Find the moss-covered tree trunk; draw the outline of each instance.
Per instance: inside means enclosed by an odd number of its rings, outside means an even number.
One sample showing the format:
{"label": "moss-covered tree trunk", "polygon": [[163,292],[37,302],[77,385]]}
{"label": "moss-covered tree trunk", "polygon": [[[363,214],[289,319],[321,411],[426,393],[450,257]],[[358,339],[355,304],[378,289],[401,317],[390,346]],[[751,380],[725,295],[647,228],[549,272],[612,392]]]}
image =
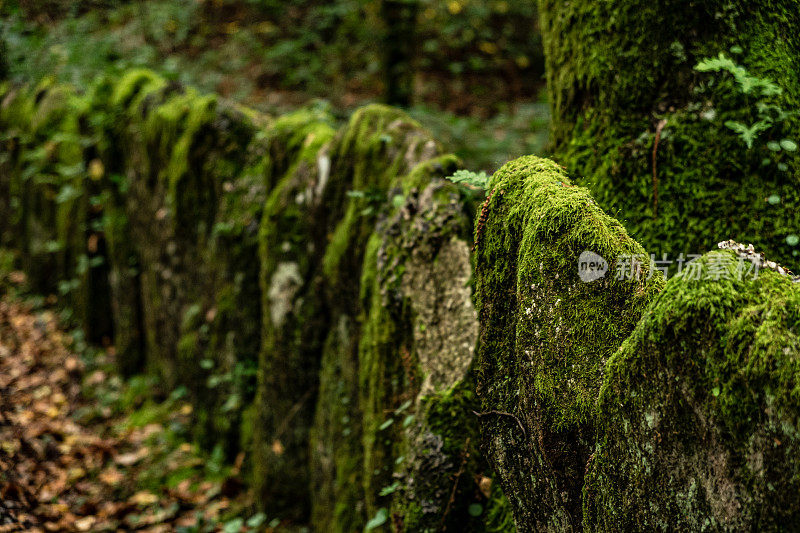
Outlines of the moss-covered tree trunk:
{"label": "moss-covered tree trunk", "polygon": [[700,254],[727,237],[754,244],[775,259],[797,267],[800,229],[800,133],[800,116],[794,113],[800,105],[800,11],[796,0],[746,1],[635,0],[611,1],[577,0],[540,0],[540,11],[552,112],[555,158],[586,184],[602,207],[618,217],[650,251],[676,258],[680,252]]}

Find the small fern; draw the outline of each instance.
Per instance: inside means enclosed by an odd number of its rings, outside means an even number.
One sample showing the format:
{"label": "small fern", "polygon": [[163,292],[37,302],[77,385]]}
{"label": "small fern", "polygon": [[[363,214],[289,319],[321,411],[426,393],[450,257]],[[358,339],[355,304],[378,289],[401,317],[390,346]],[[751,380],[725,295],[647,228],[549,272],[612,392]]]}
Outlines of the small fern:
{"label": "small fern", "polygon": [[483,189],[487,188],[491,176],[487,175],[483,170],[479,174],[472,171],[462,169],[457,171],[446,179],[458,184],[463,184]]}
{"label": "small fern", "polygon": [[695,66],[695,70],[702,72],[716,72],[725,71],[731,74],[740,86],[741,92],[745,94],[750,94],[757,90],[759,91],[761,96],[772,96],[782,94],[782,88],[767,78],[761,78],[750,75],[746,69],[729,58],[721,51],[718,57],[707,58],[701,61]]}
{"label": "small fern", "polygon": [[[769,131],[774,126],[783,122],[794,113],[785,111],[779,106],[773,103],[769,103],[766,99],[782,94],[782,88],[769,79],[751,75],[746,69],[720,51],[719,56],[702,59],[694,68],[699,72],[725,72],[733,76],[742,94],[751,96],[759,99],[755,104],[755,114],[758,120],[751,125],[735,120],[728,120],[724,122],[724,126],[736,133],[748,149],[752,149],[755,142],[761,133]],[[797,145],[790,139],[785,139],[787,148],[774,140],[767,144],[775,153],[784,150],[789,151]],[[742,53],[741,47],[731,47],[731,53]]]}

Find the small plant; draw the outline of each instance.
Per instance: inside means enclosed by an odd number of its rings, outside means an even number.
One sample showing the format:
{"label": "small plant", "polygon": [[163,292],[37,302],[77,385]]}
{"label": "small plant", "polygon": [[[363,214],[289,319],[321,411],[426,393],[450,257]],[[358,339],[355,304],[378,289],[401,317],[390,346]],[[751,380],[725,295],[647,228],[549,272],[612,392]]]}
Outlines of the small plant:
{"label": "small plant", "polygon": [[[777,105],[769,103],[765,99],[783,94],[782,88],[768,78],[760,78],[749,73],[743,66],[739,65],[721,51],[718,56],[701,60],[694,68],[699,72],[725,72],[730,74],[735,80],[741,94],[760,99],[756,102],[755,109],[756,121],[749,125],[743,122],[735,120],[726,120],[724,125],[736,133],[749,149],[753,148],[754,143],[762,132],[770,130],[772,126],[782,122],[792,114],[786,112]],[[778,143],[773,141],[767,145],[775,152],[782,150],[793,151],[797,145],[791,139],[783,139]],[[742,53],[741,47],[731,47],[731,53]]]}
{"label": "small plant", "polygon": [[481,171],[479,174],[472,171],[462,169],[457,171],[446,179],[458,184],[462,184],[483,189],[487,188],[491,176],[487,175],[486,172]]}
{"label": "small plant", "polygon": [[761,78],[750,75],[746,69],[729,58],[721,51],[717,58],[707,58],[701,61],[695,66],[695,70],[702,72],[716,72],[725,71],[731,74],[739,85],[742,93],[747,94],[757,93],[763,96],[769,96],[780,95],[783,89],[767,78]]}

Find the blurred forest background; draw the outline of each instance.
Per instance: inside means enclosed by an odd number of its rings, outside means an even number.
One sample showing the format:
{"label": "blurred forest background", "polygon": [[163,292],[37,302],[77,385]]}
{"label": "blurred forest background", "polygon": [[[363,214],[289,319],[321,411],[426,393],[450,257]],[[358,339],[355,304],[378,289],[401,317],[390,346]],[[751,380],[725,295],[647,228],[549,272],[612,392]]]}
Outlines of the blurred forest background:
{"label": "blurred forest background", "polygon": [[55,75],[59,80],[83,87],[99,74],[121,72],[132,67],[148,67],[169,78],[228,97],[265,112],[281,113],[316,100],[342,119],[355,108],[371,101],[385,101],[408,108],[409,112],[460,157],[468,167],[492,172],[504,162],[522,154],[541,153],[547,141],[548,109],[544,101],[543,56],[535,3],[518,0],[157,0],[139,3],[121,0],[1,0],[4,68],[12,79],[36,80]]}

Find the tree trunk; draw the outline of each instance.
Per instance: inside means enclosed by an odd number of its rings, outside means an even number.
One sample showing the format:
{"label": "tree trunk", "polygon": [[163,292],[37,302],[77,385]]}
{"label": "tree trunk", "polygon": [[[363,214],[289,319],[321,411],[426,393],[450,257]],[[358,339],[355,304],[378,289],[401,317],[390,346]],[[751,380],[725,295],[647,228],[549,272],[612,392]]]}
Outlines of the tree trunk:
{"label": "tree trunk", "polygon": [[414,73],[413,64],[415,45],[416,22],[419,5],[417,0],[383,0],[381,4],[381,13],[385,26],[383,58],[384,56],[385,98],[387,104],[403,107],[407,107],[411,104],[413,93]]}
{"label": "tree trunk", "polygon": [[[718,242],[730,238],[754,244],[772,258],[797,267],[800,262],[796,236],[800,233],[800,167],[797,154],[799,116],[783,116],[800,104],[800,11],[796,0],[746,2],[671,0],[611,2],[540,0],[540,12],[552,112],[555,157],[590,188],[600,205],[620,218],[633,236],[652,252],[667,253],[673,260],[680,252],[701,254]],[[718,58],[721,52],[730,61],[727,66],[714,65],[711,70],[695,68],[703,59]],[[762,126],[756,137],[750,140],[739,130]],[[775,95],[768,80],[782,91]]]}

